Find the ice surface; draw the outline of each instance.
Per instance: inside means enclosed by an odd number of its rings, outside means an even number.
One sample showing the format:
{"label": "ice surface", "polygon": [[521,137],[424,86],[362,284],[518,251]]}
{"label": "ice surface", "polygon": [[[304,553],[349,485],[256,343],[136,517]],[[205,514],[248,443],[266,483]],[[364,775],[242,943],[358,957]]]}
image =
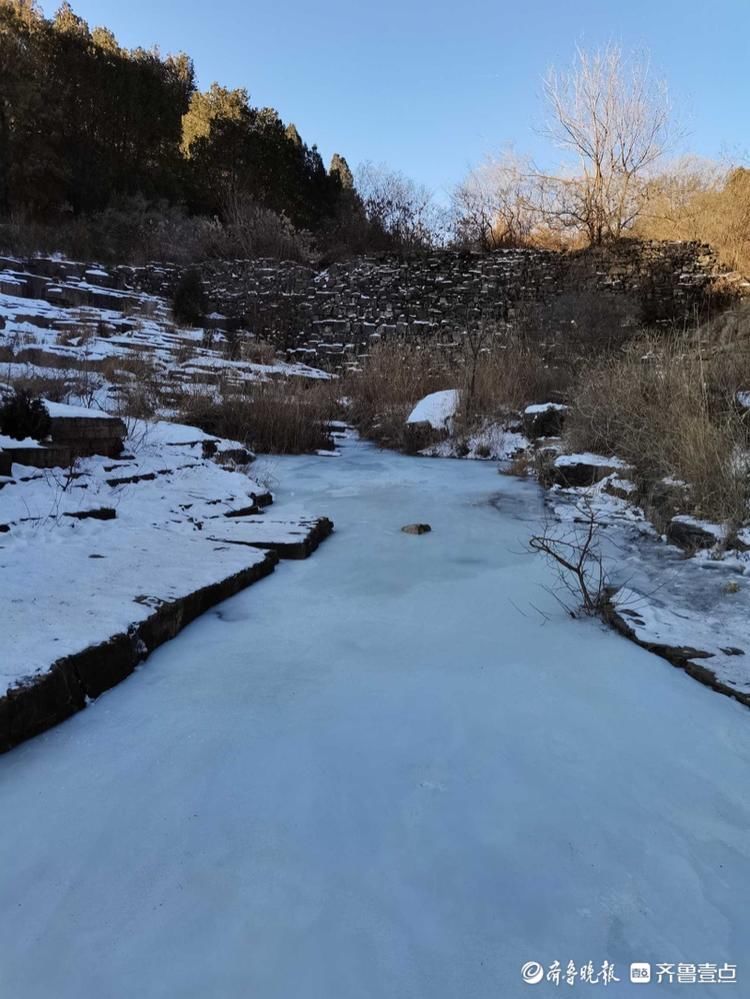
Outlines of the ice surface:
{"label": "ice surface", "polygon": [[[552,580],[543,563],[523,550],[542,505],[536,486],[498,475],[489,464],[406,458],[345,441],[341,458],[277,458],[278,514],[312,508],[335,519],[338,531],[311,560],[277,568],[273,580],[228,600],[153,655],[145,667],[78,716],[0,759],[4,821],[0,830],[0,994],[18,999],[183,999],[391,999],[529,999],[519,971],[524,961],[614,962],[619,983],[591,990],[621,999],[630,995],[629,962],[726,961],[740,964],[734,996],[747,995],[750,867],[750,713],[595,622],[572,622],[545,588]],[[434,529],[416,544],[400,532],[401,524],[427,520]],[[703,985],[700,997],[723,996],[728,987]]]}

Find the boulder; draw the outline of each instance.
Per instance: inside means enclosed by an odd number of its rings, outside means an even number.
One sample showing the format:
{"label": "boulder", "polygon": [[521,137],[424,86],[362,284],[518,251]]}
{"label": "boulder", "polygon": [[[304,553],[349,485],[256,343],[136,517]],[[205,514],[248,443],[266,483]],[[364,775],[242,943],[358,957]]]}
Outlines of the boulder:
{"label": "boulder", "polygon": [[545,486],[558,485],[564,488],[589,487],[612,475],[621,474],[626,474],[629,470],[628,466],[617,457],[609,457],[588,453],[558,455],[545,474]]}
{"label": "boulder", "polygon": [[568,407],[562,404],[548,402],[527,406],[523,414],[523,432],[531,439],[536,439],[540,437],[556,437],[561,433]]}
{"label": "boulder", "polygon": [[664,532],[670,521],[689,506],[690,496],[689,486],[684,482],[671,478],[663,478],[647,485],[641,489],[639,501],[651,522],[656,526],[659,531]]}
{"label": "boulder", "polygon": [[415,454],[447,438],[448,430],[434,428],[427,420],[418,422],[408,422],[404,429],[404,446],[407,453]]}
{"label": "boulder", "polygon": [[424,523],[415,523],[406,525],[401,528],[401,532],[413,535],[419,535],[431,532],[431,525]]}
{"label": "boulder", "polygon": [[686,551],[693,552],[702,549],[710,549],[725,540],[725,531],[721,526],[698,520],[692,517],[679,515],[673,518],[667,527],[666,534],[669,541]]}
{"label": "boulder", "polygon": [[606,493],[619,499],[627,501],[632,501],[637,494],[637,487],[629,480],[616,475],[612,475],[604,480],[603,488]]}

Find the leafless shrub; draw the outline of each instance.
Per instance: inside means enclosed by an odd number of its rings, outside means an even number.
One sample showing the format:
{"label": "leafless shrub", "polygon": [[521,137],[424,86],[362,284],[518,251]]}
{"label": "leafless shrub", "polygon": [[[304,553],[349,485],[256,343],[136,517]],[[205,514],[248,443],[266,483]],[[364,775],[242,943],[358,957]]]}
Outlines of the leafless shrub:
{"label": "leafless shrub", "polygon": [[571,377],[565,368],[547,363],[540,349],[503,329],[489,323],[460,328],[457,324],[452,344],[396,338],[385,339],[374,346],[358,371],[346,377],[342,393],[351,399],[350,416],[363,433],[386,445],[401,448],[406,445],[405,422],[413,406],[427,394],[446,388],[458,388],[461,400],[456,427],[457,433],[466,435],[489,420],[501,419],[531,402],[557,397],[564,391]]}
{"label": "leafless shrub", "polygon": [[585,497],[577,506],[579,516],[571,523],[547,523],[542,533],[531,537],[528,545],[532,552],[544,555],[557,574],[561,590],[568,595],[568,600],[555,592],[555,596],[572,616],[576,616],[579,610],[588,615],[600,614],[605,598],[606,579],[599,538],[600,527],[594,509]]}
{"label": "leafless shrub", "polygon": [[546,360],[544,352],[539,347],[513,334],[494,340],[481,354],[475,372],[472,410],[474,419],[481,417],[495,417],[509,410],[519,410],[529,403],[554,399],[563,395],[571,378],[565,366]]}
{"label": "leafless shrub", "polygon": [[387,237],[389,247],[407,252],[428,248],[440,240],[443,220],[430,191],[401,174],[390,170],[384,166],[367,162],[360,165],[357,171],[356,188],[367,218],[373,229]]}
{"label": "leafless shrub", "polygon": [[313,254],[310,236],[296,229],[287,217],[261,205],[244,194],[232,190],[227,192],[224,201],[224,214],[229,235],[237,247],[240,255],[247,258],[266,257],[303,262],[309,260]]}
{"label": "leafless shrub", "polygon": [[730,166],[694,158],[680,160],[649,182],[646,206],[634,229],[635,234],[645,239],[694,240],[711,243],[723,264],[750,275],[750,171],[746,167]]}
{"label": "leafless shrub", "polygon": [[166,387],[163,373],[158,370],[150,356],[133,353],[120,357],[108,359],[105,363],[103,374],[107,381],[117,387],[117,412],[122,418],[129,417],[142,420],[152,419],[164,405]]}
{"label": "leafless shrub", "polygon": [[3,379],[4,384],[20,391],[27,391],[30,395],[47,399],[53,402],[66,402],[73,393],[74,389],[75,372],[66,372],[52,369],[48,375],[41,375],[35,372],[33,368],[29,367],[26,372],[7,377]]}

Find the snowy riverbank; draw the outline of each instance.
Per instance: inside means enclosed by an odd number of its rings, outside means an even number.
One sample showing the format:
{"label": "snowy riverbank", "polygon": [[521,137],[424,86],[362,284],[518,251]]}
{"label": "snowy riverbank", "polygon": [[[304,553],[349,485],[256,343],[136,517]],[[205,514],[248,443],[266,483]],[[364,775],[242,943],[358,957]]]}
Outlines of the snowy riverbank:
{"label": "snowy riverbank", "polygon": [[[639,503],[639,492],[625,463],[617,458],[588,453],[566,454],[559,434],[567,407],[556,403],[536,404],[504,422],[489,422],[468,434],[455,431],[453,421],[459,402],[456,392],[445,390],[422,399],[408,419],[425,421],[441,438],[421,450],[421,456],[499,461],[501,471],[538,479],[546,490],[546,505],[550,519],[561,527],[547,526],[553,536],[593,514],[604,557],[603,571],[611,596],[605,607],[605,618],[630,639],[687,671],[694,679],[750,705],[750,528],[738,530],[735,548],[728,540],[724,527],[672,512],[666,533],[657,532]],[[682,483],[664,480],[664,490],[679,500]]]}
{"label": "snowy riverbank", "polygon": [[[153,647],[176,633],[192,616],[270,572],[278,557],[305,557],[332,529],[329,521],[302,512],[292,519],[278,518],[268,507],[272,499],[267,482],[257,482],[265,463],[244,464],[252,458],[239,443],[213,438],[196,428],[167,423],[134,421],[120,458],[81,458],[68,468],[37,469],[15,464],[0,488],[0,573],[3,579],[0,594],[5,643],[0,674],[0,748],[4,749],[64,718],[133,671]],[[68,407],[52,407],[54,413],[76,413]]]}

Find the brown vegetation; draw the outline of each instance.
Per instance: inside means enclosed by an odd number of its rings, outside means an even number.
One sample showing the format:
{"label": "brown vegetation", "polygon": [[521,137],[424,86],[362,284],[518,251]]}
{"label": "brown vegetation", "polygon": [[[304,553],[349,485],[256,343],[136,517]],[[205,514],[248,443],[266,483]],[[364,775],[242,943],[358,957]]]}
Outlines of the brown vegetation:
{"label": "brown vegetation", "polygon": [[688,484],[691,513],[736,525],[746,520],[749,494],[747,470],[742,456],[748,445],[748,421],[736,402],[736,390],[750,383],[750,349],[735,343],[730,352],[704,349],[693,335],[665,338],[646,337],[633,342],[621,353],[583,369],[571,394],[572,406],[566,426],[566,439],[571,449],[618,455],[632,465],[643,493],[666,476]]}
{"label": "brown vegetation", "polygon": [[212,392],[195,388],[185,393],[181,400],[179,418],[182,422],[199,427],[210,434],[239,441],[259,453],[304,453],[332,447],[328,424],[337,414],[336,394],[332,385],[323,381],[309,382],[299,379],[280,379],[267,382],[253,383],[243,388],[229,387]]}
{"label": "brown vegetation", "polygon": [[750,276],[750,170],[741,167],[724,170],[714,164],[688,160],[654,179],[649,185],[647,206],[634,229],[634,234],[644,238],[678,240],[698,240],[712,245],[725,265]]}

